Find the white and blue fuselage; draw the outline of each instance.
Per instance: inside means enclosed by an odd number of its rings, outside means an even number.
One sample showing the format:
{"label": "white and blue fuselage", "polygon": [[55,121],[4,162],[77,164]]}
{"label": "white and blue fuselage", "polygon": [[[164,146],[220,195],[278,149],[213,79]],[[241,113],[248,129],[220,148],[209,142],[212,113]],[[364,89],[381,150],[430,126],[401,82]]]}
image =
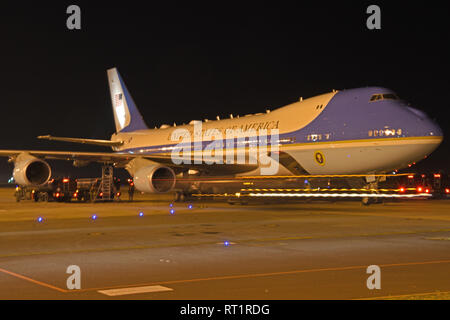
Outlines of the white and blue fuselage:
{"label": "white and blue fuselage", "polygon": [[[419,110],[410,107],[390,90],[382,87],[368,87],[339,91],[335,91],[299,101],[266,113],[202,122],[202,127],[205,132],[216,129],[222,132],[226,129],[259,130],[279,129],[279,152],[289,155],[303,171],[309,174],[367,174],[382,173],[403,168],[428,156],[442,142],[443,134],[438,125]],[[119,114],[115,114],[118,132],[112,136],[111,141],[122,141],[123,145],[114,148],[115,152],[148,155],[167,155],[179,141],[171,141],[172,131],[182,129],[192,131],[193,124],[181,126],[163,126],[157,129],[147,129],[128,92],[123,84],[125,97],[127,101],[127,117],[123,116],[121,123],[128,122],[127,126],[120,130]],[[203,149],[212,141],[207,138],[201,141]],[[278,174],[287,174],[288,170],[281,165]],[[250,174],[259,174],[257,169]]]}
{"label": "white and blue fuselage", "polygon": [[[18,184],[26,186],[45,184],[51,178],[51,169],[45,159],[59,159],[73,162],[76,167],[93,161],[124,168],[133,176],[136,188],[144,192],[159,193],[174,190],[186,175],[223,177],[267,175],[278,176],[331,175],[365,175],[367,183],[377,183],[374,179],[378,174],[380,182],[389,171],[405,168],[426,157],[439,146],[444,136],[438,125],[422,112],[410,107],[391,90],[380,87],[369,87],[331,92],[295,102],[269,112],[214,120],[192,121],[187,125],[177,126],[166,125],[149,130],[116,68],[107,70],[116,131],[109,140],[41,136],[37,138],[112,147],[114,152],[87,152],[31,150],[0,150],[0,156],[7,156],[14,164],[13,175]],[[188,183],[186,188],[197,187]],[[229,132],[239,134],[229,136]]]}

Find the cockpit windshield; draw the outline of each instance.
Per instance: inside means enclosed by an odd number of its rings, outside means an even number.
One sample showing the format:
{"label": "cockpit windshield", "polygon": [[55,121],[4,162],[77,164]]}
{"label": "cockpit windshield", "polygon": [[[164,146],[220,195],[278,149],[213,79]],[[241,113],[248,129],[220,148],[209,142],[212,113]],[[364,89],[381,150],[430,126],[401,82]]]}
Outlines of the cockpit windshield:
{"label": "cockpit windshield", "polygon": [[392,93],[388,93],[384,94],[375,94],[371,96],[370,101],[371,102],[382,100],[399,100],[399,98],[396,94]]}

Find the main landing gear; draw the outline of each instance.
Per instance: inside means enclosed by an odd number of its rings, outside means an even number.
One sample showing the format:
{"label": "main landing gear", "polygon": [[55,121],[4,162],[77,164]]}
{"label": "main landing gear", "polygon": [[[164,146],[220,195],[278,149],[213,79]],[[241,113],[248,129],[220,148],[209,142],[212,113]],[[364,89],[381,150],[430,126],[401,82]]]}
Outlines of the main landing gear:
{"label": "main landing gear", "polygon": [[[378,183],[386,180],[386,176],[366,176],[365,178],[367,193],[370,194],[375,194],[373,195],[379,194],[378,189]],[[366,206],[371,205],[369,204],[383,203],[383,198],[379,198],[374,196],[375,197],[365,197],[361,198],[361,203]]]}
{"label": "main landing gear", "polygon": [[175,195],[174,201],[177,202],[183,202],[187,201],[188,195],[185,193],[181,191],[177,191],[176,190]]}

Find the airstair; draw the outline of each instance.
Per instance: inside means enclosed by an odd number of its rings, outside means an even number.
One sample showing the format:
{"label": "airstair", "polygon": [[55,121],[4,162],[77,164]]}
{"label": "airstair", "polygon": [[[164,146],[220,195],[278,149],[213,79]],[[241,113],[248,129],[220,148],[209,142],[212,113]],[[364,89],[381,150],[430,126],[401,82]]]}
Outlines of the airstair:
{"label": "airstair", "polygon": [[102,175],[100,184],[94,201],[109,201],[113,200],[114,195],[113,180],[113,166],[109,165],[105,165],[103,166],[102,167]]}

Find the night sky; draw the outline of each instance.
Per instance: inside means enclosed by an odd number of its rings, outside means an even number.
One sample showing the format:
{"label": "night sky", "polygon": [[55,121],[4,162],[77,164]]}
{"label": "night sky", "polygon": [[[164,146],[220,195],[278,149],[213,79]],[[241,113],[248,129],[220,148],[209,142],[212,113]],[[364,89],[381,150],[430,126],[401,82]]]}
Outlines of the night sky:
{"label": "night sky", "polygon": [[[424,111],[442,127],[445,135],[449,136],[449,40],[448,9],[439,2],[402,2],[396,5],[377,2],[346,2],[330,4],[319,2],[314,6],[297,3],[266,5],[261,2],[242,3],[230,1],[157,5],[144,1],[99,2],[65,1],[53,2],[38,1],[2,3],[0,24],[1,44],[0,77],[2,118],[0,149],[35,149],[105,151],[110,149],[36,140],[36,136],[44,134],[63,136],[108,139],[115,130],[105,70],[114,66],[118,68],[149,127],[214,117],[262,112],[268,107],[275,108],[294,102],[301,96],[305,98],[333,90],[376,85],[391,88],[413,106]],[[416,170],[449,170],[450,144],[447,139],[428,159],[417,166]],[[372,3],[380,5],[382,29],[371,31],[366,28],[366,7]],[[74,3],[81,7],[81,30],[71,31],[66,28],[66,7]],[[11,168],[3,158],[0,163],[0,178],[10,177]],[[70,172],[71,165],[56,165],[65,173]]]}

